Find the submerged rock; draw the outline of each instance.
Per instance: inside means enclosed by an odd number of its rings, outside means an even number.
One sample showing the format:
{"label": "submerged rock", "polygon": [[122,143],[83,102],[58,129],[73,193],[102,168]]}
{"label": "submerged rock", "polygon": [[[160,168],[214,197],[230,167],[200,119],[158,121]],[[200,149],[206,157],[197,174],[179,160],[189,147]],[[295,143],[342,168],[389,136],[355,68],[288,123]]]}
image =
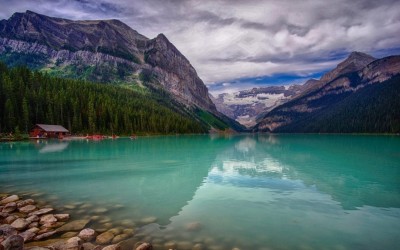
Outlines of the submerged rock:
{"label": "submerged rock", "polygon": [[34,212],[32,212],[27,216],[37,215],[39,216],[50,213],[51,212],[55,210],[52,208],[43,208],[41,209],[40,209]]}
{"label": "submerged rock", "polygon": [[5,198],[0,201],[0,205],[4,205],[11,202],[15,202],[19,200],[19,199],[18,195],[12,195],[10,196],[9,196]]}
{"label": "submerged rock", "polygon": [[101,244],[107,244],[111,242],[114,237],[114,234],[112,232],[106,231],[108,232],[105,232],[101,234],[96,237],[96,243]]}
{"label": "submerged rock", "polygon": [[188,223],[185,227],[188,231],[199,231],[202,227],[200,223],[201,222],[190,222],[192,223]]}
{"label": "submerged rock", "polygon": [[115,236],[112,241],[112,244],[115,244],[120,242],[130,237],[128,236],[130,235],[124,234],[120,234],[116,236]]}
{"label": "submerged rock", "polygon": [[149,243],[141,243],[141,244],[137,246],[135,250],[152,250],[153,248],[151,244]]}
{"label": "submerged rock", "polygon": [[110,245],[103,248],[102,250],[120,250],[121,248],[119,245],[115,244],[111,245]]}
{"label": "submerged rock", "polygon": [[49,231],[51,232],[47,232],[42,234],[37,235],[34,239],[35,240],[41,240],[49,237],[52,236],[58,232],[56,231]]}
{"label": "submerged rock", "polygon": [[149,224],[153,223],[157,221],[157,218],[153,216],[151,216],[149,217],[143,218],[140,222],[143,224]]}
{"label": "submerged rock", "polygon": [[71,238],[76,236],[79,234],[76,232],[67,232],[63,234],[59,237],[64,238]]}
{"label": "submerged rock", "polygon": [[66,245],[66,249],[71,250],[81,250],[82,246],[81,248],[83,241],[78,237],[73,237],[69,239],[68,238]]}
{"label": "submerged rock", "polygon": [[90,221],[91,220],[76,220],[71,222],[70,222],[57,229],[57,232],[61,232],[76,231],[82,230]]}
{"label": "submerged rock", "polygon": [[69,220],[70,216],[69,214],[54,214],[54,216],[58,221],[62,221],[63,222]]}

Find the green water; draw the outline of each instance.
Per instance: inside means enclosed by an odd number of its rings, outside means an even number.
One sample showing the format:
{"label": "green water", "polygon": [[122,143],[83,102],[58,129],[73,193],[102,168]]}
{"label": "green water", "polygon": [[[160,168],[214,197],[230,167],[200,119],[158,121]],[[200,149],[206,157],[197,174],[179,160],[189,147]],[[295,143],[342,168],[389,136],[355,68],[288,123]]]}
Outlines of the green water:
{"label": "green water", "polygon": [[[91,227],[99,229],[114,227],[133,228],[137,230],[137,239],[152,241],[156,249],[167,249],[162,245],[169,241],[176,241],[180,250],[200,243],[207,249],[292,249],[397,249],[400,244],[400,136],[307,135],[243,136],[227,137],[197,136],[179,136],[140,138],[136,140],[123,139],[94,142],[81,141],[61,142],[56,141],[8,143],[0,143],[0,192],[35,195],[37,201],[50,203],[59,210],[71,213],[74,219],[99,215],[92,219]],[[141,220],[153,216],[156,223]],[[188,224],[196,225],[193,230],[188,230]],[[72,204],[73,209],[63,207]],[[97,209],[106,208],[106,212]]]}

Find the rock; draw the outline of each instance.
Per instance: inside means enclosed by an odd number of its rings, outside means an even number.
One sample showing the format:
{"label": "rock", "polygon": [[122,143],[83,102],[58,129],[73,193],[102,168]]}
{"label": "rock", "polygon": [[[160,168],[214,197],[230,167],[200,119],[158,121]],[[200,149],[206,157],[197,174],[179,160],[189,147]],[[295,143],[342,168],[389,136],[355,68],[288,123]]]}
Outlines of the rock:
{"label": "rock", "polygon": [[122,229],[120,228],[113,228],[109,230],[107,230],[115,235],[121,234],[122,233]]}
{"label": "rock", "polygon": [[42,234],[47,233],[55,230],[50,228],[45,228],[44,227],[40,228],[41,229],[37,232],[37,236],[38,235]]}
{"label": "rock", "polygon": [[2,212],[9,213],[10,213],[16,210],[17,208],[17,206],[15,202],[9,202],[11,203],[7,203],[2,210]]}
{"label": "rock", "polygon": [[5,198],[0,201],[0,205],[4,205],[11,202],[15,202],[19,200],[19,199],[18,195],[12,195],[10,196],[9,196]]}
{"label": "rock", "polygon": [[233,250],[241,250],[239,248],[235,247],[233,248],[231,249]]}
{"label": "rock", "polygon": [[114,225],[110,222],[106,223],[104,223],[103,226],[108,229],[112,228],[113,226]]}
{"label": "rock", "polygon": [[124,229],[123,232],[123,234],[125,234],[129,236],[132,236],[134,234],[135,230],[133,229]]}
{"label": "rock", "polygon": [[105,232],[101,234],[96,237],[96,243],[99,244],[104,244],[102,245],[110,243],[114,237],[114,234],[108,231],[106,232]]}
{"label": "rock", "polygon": [[47,223],[42,225],[42,227],[47,228],[58,228],[64,225],[66,223],[64,222],[55,222],[53,223]]}
{"label": "rock", "polygon": [[27,230],[25,231],[29,231],[35,233],[35,234],[40,231],[40,229],[36,227],[32,227],[34,228],[30,228]]}
{"label": "rock", "polygon": [[153,223],[157,221],[157,218],[153,216],[149,217],[147,217],[142,219],[140,222],[143,224],[149,224]]}
{"label": "rock", "polygon": [[165,243],[164,246],[165,248],[170,249],[176,249],[177,245],[177,243],[173,241],[169,241]]}
{"label": "rock", "polygon": [[91,216],[90,219],[96,221],[100,219],[100,216],[96,216],[98,215],[94,216]]}
{"label": "rock", "polygon": [[5,250],[23,250],[24,244],[24,239],[22,236],[18,235],[11,235],[13,236],[9,236],[6,240],[1,243],[1,245],[3,245]]}
{"label": "rock", "polygon": [[17,219],[19,218],[14,215],[10,215],[4,219],[3,222],[7,224],[11,224],[12,223]]}
{"label": "rock", "polygon": [[23,237],[25,243],[26,242],[30,241],[37,235],[33,232],[28,230],[24,232],[19,234],[19,235]]}
{"label": "rock", "polygon": [[130,237],[128,236],[130,235],[125,234],[122,234],[115,236],[113,239],[111,243],[114,244],[118,243]]}
{"label": "rock", "polygon": [[76,206],[71,204],[69,205],[65,205],[64,208],[72,210],[76,208]]}
{"label": "rock", "polygon": [[69,220],[70,216],[69,214],[55,214],[54,217],[59,221],[64,221],[62,222]]}
{"label": "rock", "polygon": [[9,236],[18,234],[18,231],[13,227],[9,225],[3,224],[5,225],[0,225],[0,230],[1,234],[0,236],[6,237],[10,237]]}
{"label": "rock", "polygon": [[95,240],[96,234],[95,230],[94,230],[90,228],[86,228],[82,230],[81,230],[78,235],[78,237],[85,241],[92,241],[94,238]]}
{"label": "rock", "polygon": [[101,246],[93,245],[95,244],[88,242],[86,242],[82,244],[83,250],[101,250],[102,248]]}
{"label": "rock", "polygon": [[47,232],[36,236],[34,239],[36,241],[42,240],[51,236],[57,233],[57,231],[49,231],[51,232]]}
{"label": "rock", "polygon": [[115,244],[111,245],[110,245],[103,248],[103,250],[120,250],[121,248],[119,245]]}
{"label": "rock", "polygon": [[[0,220],[5,218],[9,216],[9,213],[1,212],[0,213]],[[0,211],[3,211],[1,210],[5,207],[4,206],[0,206]]]}
{"label": "rock", "polygon": [[33,215],[25,219],[27,220],[27,221],[31,223],[34,222],[38,222],[40,220],[39,216],[35,215]]}
{"label": "rock", "polygon": [[18,230],[23,230],[28,227],[29,224],[31,223],[27,221],[28,220],[21,218],[19,218],[15,220],[11,225],[13,227]]}
{"label": "rock", "polygon": [[126,220],[122,220],[120,223],[121,225],[127,227],[131,227],[135,225],[134,221],[129,219],[124,219]]}
{"label": "rock", "polygon": [[43,208],[41,209],[40,209],[36,211],[29,213],[29,215],[27,216],[37,215],[39,216],[50,213],[51,212],[55,210],[52,208]]}
{"label": "rock", "polygon": [[24,200],[16,202],[17,203],[17,207],[19,208],[29,205],[34,205],[35,203],[36,202],[32,199],[26,199],[28,200]]}
{"label": "rock", "polygon": [[43,215],[40,219],[39,224],[51,224],[57,222],[57,220],[53,214],[46,214],[48,215]]}
{"label": "rock", "polygon": [[198,243],[194,245],[192,249],[193,250],[204,250],[205,248],[203,244],[199,243]]}
{"label": "rock", "polygon": [[187,241],[181,241],[177,243],[177,248],[181,250],[181,249],[184,250],[191,250],[193,246],[191,242]]}
{"label": "rock", "polygon": [[152,250],[153,248],[151,244],[149,243],[142,243],[138,246],[137,246],[135,250]]}
{"label": "rock", "polygon": [[79,237],[73,237],[69,239],[68,238],[66,245],[66,249],[71,250],[80,250],[82,247],[81,246],[83,242]]}
{"label": "rock", "polygon": [[36,206],[32,205],[27,205],[23,207],[20,207],[18,210],[23,213],[30,213],[36,210],[37,208]]}
{"label": "rock", "polygon": [[76,236],[79,234],[76,232],[67,232],[63,234],[62,233],[61,238],[71,238]]}
{"label": "rock", "polygon": [[59,232],[78,231],[83,229],[90,221],[91,220],[77,220],[70,222],[57,229],[58,233]]}
{"label": "rock", "polygon": [[108,209],[104,208],[97,208],[92,211],[97,214],[102,214],[108,212]]}
{"label": "rock", "polygon": [[201,228],[202,227],[200,223],[198,222],[190,222],[192,223],[188,223],[185,227],[188,231],[199,231]]}
{"label": "rock", "polygon": [[37,222],[33,222],[29,224],[28,227],[28,228],[32,228],[39,227],[39,223]]}

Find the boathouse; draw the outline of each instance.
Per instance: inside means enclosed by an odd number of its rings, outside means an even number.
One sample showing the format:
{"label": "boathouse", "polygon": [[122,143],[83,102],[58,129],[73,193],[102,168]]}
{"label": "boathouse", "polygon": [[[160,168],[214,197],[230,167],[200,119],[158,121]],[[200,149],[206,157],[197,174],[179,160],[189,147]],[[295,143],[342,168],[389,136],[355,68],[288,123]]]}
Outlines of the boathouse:
{"label": "boathouse", "polygon": [[58,138],[63,137],[69,133],[67,129],[60,125],[39,124],[38,124],[37,123],[30,133],[30,137],[37,138]]}

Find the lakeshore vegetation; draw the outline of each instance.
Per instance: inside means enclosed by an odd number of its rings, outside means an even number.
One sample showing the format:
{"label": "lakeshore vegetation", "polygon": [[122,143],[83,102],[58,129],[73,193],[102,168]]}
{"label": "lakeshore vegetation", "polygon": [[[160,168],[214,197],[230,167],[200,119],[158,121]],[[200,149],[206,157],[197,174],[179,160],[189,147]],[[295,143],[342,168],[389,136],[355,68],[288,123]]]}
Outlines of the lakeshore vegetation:
{"label": "lakeshore vegetation", "polygon": [[80,133],[157,134],[192,133],[205,133],[209,129],[205,123],[196,119],[193,112],[183,107],[179,107],[162,90],[152,89],[145,91],[138,91],[113,85],[91,83],[83,80],[56,78],[40,72],[32,71],[25,67],[8,68],[5,64],[0,62],[0,110],[4,110],[0,115],[0,133],[6,133],[16,131],[27,132],[35,123],[61,124],[74,133]]}

